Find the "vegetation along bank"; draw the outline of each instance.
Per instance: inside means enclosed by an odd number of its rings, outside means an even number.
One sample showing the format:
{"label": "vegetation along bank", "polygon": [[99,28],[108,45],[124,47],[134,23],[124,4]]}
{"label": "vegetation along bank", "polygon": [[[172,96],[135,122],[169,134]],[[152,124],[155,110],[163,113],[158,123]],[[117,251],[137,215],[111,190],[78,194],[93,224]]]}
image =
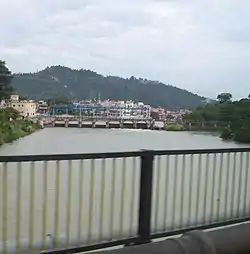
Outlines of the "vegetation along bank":
{"label": "vegetation along bank", "polygon": [[32,133],[36,131],[37,130],[41,129],[41,126],[39,122],[35,120],[31,120],[25,119],[20,118],[19,113],[15,110],[11,108],[3,108],[5,109],[0,109],[0,145],[1,145],[5,143],[11,142],[19,138],[23,137]]}
{"label": "vegetation along bank", "polygon": [[186,116],[185,119],[187,121],[204,123],[204,124],[213,122],[217,124],[217,126],[223,127],[221,133],[220,137],[224,140],[231,140],[242,143],[250,143],[250,94],[247,98],[239,99],[241,100],[232,101],[232,95],[229,93],[222,93],[217,96],[217,101],[213,103],[208,104],[198,108],[191,113]]}
{"label": "vegetation along bank", "polygon": [[[41,128],[40,122],[36,120],[24,119],[20,116],[19,112],[12,108],[0,108],[0,145],[6,143],[11,142],[17,139],[25,136],[32,133],[37,130]],[[0,60],[0,100],[8,100],[10,95],[14,91],[10,84],[12,79],[12,75],[8,68],[6,67],[5,62]]]}

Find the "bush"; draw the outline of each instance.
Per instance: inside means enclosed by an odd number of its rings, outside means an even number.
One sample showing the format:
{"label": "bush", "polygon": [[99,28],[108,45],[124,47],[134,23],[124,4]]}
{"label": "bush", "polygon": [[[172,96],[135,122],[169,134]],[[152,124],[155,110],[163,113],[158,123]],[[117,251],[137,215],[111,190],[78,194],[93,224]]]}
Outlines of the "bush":
{"label": "bush", "polygon": [[[26,120],[19,119],[17,112],[13,109],[8,108],[6,109],[1,109],[0,112],[0,145],[4,144],[5,143],[11,142],[17,139],[25,136],[32,133],[37,130],[41,128],[40,124],[36,122],[34,122],[30,120],[24,119]],[[12,119],[11,121],[8,119]]]}
{"label": "bush", "polygon": [[217,103],[208,104],[202,107],[198,108],[191,113],[186,115],[184,118],[184,122],[204,122],[205,124],[211,122],[216,122],[218,125],[218,129],[221,127],[230,126],[225,128],[224,128],[220,137],[224,140],[233,140],[239,142],[246,143],[250,143],[250,95],[246,98],[241,99],[237,101],[231,101],[231,95],[228,93],[223,93],[217,96]]}
{"label": "bush", "polygon": [[225,128],[220,136],[221,139],[226,140],[232,140],[234,137],[232,130],[229,128]]}
{"label": "bush", "polygon": [[250,129],[246,128],[243,128],[235,132],[234,139],[237,142],[246,143],[250,143]]}
{"label": "bush", "polygon": [[185,127],[182,125],[178,124],[172,125],[174,124],[170,125],[166,125],[165,127],[165,130],[170,131],[185,131]]}

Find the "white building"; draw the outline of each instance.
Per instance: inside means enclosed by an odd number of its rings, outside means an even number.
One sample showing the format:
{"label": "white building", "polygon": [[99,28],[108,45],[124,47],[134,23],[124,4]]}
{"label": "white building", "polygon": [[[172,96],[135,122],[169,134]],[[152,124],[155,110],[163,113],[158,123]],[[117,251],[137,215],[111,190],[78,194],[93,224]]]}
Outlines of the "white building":
{"label": "white building", "polygon": [[10,97],[10,101],[8,105],[8,106],[13,108],[19,112],[21,116],[26,117],[32,117],[36,116],[36,105],[35,101],[31,100],[27,100],[19,101],[19,96],[17,95],[11,95]]}
{"label": "white building", "polygon": [[136,103],[132,101],[123,102],[121,106],[123,107],[120,111],[120,117],[125,119],[132,118],[143,119],[150,118],[151,108],[149,105],[144,105],[144,103],[142,102]]}
{"label": "white building", "polygon": [[10,101],[19,101],[19,95],[11,95],[10,97]]}

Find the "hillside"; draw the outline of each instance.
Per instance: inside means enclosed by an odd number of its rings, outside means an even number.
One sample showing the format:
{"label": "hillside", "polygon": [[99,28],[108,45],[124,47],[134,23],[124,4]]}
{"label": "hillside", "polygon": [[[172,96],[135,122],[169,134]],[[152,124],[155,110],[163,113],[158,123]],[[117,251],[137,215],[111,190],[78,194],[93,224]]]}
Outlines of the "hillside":
{"label": "hillside", "polygon": [[160,83],[162,82],[150,81],[145,79],[132,77],[128,79],[112,76],[107,76],[105,77],[95,72],[88,70],[76,70],[61,66],[52,66],[36,73],[32,73],[14,74],[12,81],[13,88],[22,95],[34,99],[41,99],[58,98],[58,96],[65,96],[79,100],[88,99],[96,97],[100,94],[102,100],[106,99],[121,100],[127,100],[142,101],[147,104],[157,107],[158,106],[171,109],[186,108],[194,108],[202,104],[204,98],[182,89]]}

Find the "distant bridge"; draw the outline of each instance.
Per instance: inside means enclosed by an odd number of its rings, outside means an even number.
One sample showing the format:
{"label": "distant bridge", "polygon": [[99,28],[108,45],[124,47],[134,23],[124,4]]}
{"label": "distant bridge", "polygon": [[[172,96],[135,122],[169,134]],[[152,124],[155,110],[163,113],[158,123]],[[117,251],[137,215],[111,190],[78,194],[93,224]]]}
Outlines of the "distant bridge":
{"label": "distant bridge", "polygon": [[146,129],[159,129],[157,130],[163,129],[165,124],[164,121],[156,121],[150,118],[138,117],[131,118],[127,118],[107,116],[85,116],[63,115],[57,115],[55,116],[49,116],[40,118],[44,127],[77,127],[84,128],[82,127],[93,128],[111,128]]}

